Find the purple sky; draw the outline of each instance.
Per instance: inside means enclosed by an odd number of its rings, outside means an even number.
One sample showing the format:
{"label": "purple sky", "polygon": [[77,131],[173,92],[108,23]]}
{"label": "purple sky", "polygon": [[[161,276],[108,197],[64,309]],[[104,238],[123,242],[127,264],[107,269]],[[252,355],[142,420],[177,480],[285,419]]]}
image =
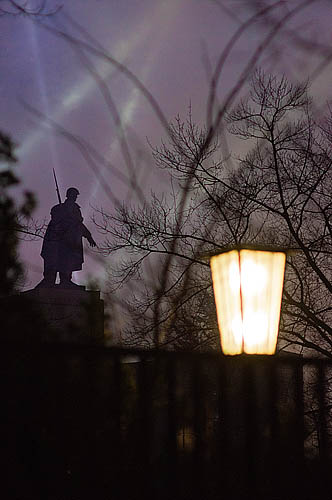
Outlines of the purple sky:
{"label": "purple sky", "polygon": [[[67,186],[77,186],[82,194],[77,201],[81,205],[86,224],[101,244],[101,239],[90,221],[93,206],[103,206],[111,211],[113,205],[84,159],[75,146],[37,119],[22,105],[23,100],[70,132],[86,140],[122,172],[126,172],[126,165],[121,153],[114,123],[96,83],[68,43],[25,17],[1,17],[0,21],[1,113],[0,129],[10,134],[18,146],[19,172],[24,188],[34,190],[39,202],[35,217],[42,219],[49,216],[50,208],[57,202],[51,168],[56,169],[63,197]],[[213,64],[238,25],[238,20],[244,20],[248,13],[241,2],[223,2],[227,5],[232,5],[235,18],[224,11],[215,2],[207,0],[89,0],[70,0],[54,17],[47,20],[50,26],[64,27],[68,33],[83,38],[68,21],[68,15],[80,24],[115,58],[126,65],[144,84],[159,102],[167,120],[174,118],[178,113],[185,118],[190,102],[195,121],[204,124],[206,99],[208,94],[208,78],[207,59]],[[90,61],[109,88],[122,120],[136,165],[137,175],[147,196],[151,189],[167,191],[167,180],[154,170],[146,138],[156,145],[164,134],[162,126],[148,103],[127,79],[106,62],[91,56]],[[315,3],[291,21],[290,27],[307,38],[332,46],[332,2],[321,1]],[[263,66],[269,70],[286,73],[289,78],[300,79],[308,77],[318,61],[318,57],[303,56],[291,43],[281,45],[280,59],[267,56],[262,60]],[[219,88],[221,98],[234,84],[240,71],[262,36],[262,32],[257,26],[244,34],[229,58]],[[23,243],[21,254],[29,270],[26,288],[32,288],[41,278],[43,259],[39,256],[41,241]],[[314,82],[313,91],[323,106],[330,97],[331,69],[329,65]],[[102,267],[87,255],[84,271],[77,275],[77,281],[83,284],[90,274],[103,275]],[[105,175],[119,201],[127,197],[128,189],[115,178],[113,173],[105,170]]]}

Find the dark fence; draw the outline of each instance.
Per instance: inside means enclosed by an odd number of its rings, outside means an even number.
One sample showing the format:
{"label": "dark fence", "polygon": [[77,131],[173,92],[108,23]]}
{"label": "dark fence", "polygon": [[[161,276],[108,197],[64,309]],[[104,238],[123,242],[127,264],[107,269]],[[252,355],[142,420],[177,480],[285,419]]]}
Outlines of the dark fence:
{"label": "dark fence", "polygon": [[332,495],[330,429],[330,390],[331,362],[290,356],[285,357],[243,356],[228,358],[218,355],[131,351],[105,347],[60,344],[2,343],[1,356],[1,473],[1,498],[23,500],[162,499],[204,500],[221,499],[327,499]]}

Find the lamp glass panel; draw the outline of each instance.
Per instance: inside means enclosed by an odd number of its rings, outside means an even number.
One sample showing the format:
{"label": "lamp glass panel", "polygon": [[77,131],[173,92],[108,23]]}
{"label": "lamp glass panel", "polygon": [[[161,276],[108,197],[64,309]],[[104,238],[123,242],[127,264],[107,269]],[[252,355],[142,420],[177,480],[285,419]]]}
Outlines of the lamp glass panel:
{"label": "lamp glass panel", "polygon": [[244,352],[251,354],[271,354],[275,353],[279,325],[281,300],[286,256],[284,252],[279,252],[241,249],[243,250],[234,250],[212,257],[210,261],[222,350],[226,354],[237,354]]}
{"label": "lamp glass panel", "polygon": [[217,314],[222,349],[225,354],[238,354],[242,352],[243,337],[241,307],[240,280],[239,252],[235,250],[218,255],[211,258],[210,262]]}
{"label": "lamp glass panel", "polygon": [[273,354],[276,347],[280,315],[280,309],[286,256],[284,252],[261,251],[246,250],[242,249],[240,253],[241,292],[242,308],[243,336],[244,353],[252,354]]}

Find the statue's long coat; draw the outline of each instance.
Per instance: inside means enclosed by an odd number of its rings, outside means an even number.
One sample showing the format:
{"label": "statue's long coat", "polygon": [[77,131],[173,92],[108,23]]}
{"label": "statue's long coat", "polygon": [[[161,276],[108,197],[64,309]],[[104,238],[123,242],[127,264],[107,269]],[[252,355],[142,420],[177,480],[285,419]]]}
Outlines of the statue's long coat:
{"label": "statue's long coat", "polygon": [[55,270],[61,272],[70,272],[82,269],[82,263],[84,263],[82,237],[88,238],[92,235],[83,223],[83,219],[79,205],[68,199],[62,204],[55,205],[51,210],[51,220],[46,231],[42,247],[41,256],[43,257],[46,268]]}

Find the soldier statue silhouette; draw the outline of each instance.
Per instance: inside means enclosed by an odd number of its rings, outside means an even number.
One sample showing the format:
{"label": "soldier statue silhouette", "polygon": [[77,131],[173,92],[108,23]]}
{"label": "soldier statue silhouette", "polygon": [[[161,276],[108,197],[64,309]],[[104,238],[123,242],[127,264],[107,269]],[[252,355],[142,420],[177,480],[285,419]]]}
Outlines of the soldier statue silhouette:
{"label": "soldier statue silhouette", "polygon": [[51,210],[51,220],[48,226],[44,237],[41,254],[44,260],[44,279],[38,284],[36,288],[50,288],[55,286],[56,278],[58,271],[60,278],[60,288],[85,288],[72,282],[72,272],[77,271],[82,269],[82,263],[84,263],[82,237],[86,238],[91,246],[95,248],[96,244],[90,232],[83,223],[83,219],[79,205],[75,202],[79,194],[78,189],[72,187],[67,190],[66,195],[66,200],[62,204],[56,181],[59,204],[55,205]]}

